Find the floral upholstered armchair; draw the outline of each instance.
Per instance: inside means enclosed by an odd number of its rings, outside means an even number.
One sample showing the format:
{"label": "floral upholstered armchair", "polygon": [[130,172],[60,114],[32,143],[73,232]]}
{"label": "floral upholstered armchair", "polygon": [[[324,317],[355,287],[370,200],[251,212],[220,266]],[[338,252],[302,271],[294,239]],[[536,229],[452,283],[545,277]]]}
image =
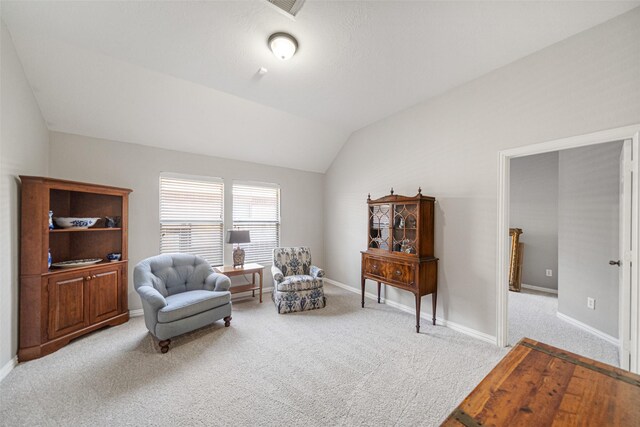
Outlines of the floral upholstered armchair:
{"label": "floral upholstered armchair", "polygon": [[323,308],[326,304],[323,288],[323,282],[324,270],[312,265],[310,249],[306,247],[286,247],[284,248],[275,248],[273,252],[273,260],[272,273],[274,281],[274,289],[272,297],[279,314]]}

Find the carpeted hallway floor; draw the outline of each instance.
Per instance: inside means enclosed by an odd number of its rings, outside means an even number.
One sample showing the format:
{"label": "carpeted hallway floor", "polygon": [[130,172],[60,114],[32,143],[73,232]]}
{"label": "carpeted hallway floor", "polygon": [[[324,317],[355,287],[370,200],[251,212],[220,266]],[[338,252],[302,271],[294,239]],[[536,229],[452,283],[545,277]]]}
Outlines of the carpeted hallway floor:
{"label": "carpeted hallway floor", "polygon": [[619,366],[617,347],[607,341],[562,320],[557,317],[558,299],[555,295],[523,289],[521,293],[509,292],[509,341],[511,345],[515,344],[523,337],[527,337],[615,366]]}
{"label": "carpeted hallway floor", "polygon": [[425,322],[420,334],[415,333],[413,316],[368,299],[365,310],[360,308],[359,296],[326,284],[328,304],[326,309],[278,316],[268,296],[261,306],[256,299],[235,302],[231,328],[224,328],[222,322],[174,340],[170,352],[162,356],[147,331],[142,318],[134,318],[125,325],[100,331],[80,339],[48,357],[18,365],[0,384],[0,424],[8,426],[29,425],[98,426],[135,425],[223,425],[227,426],[284,425],[438,425],[504,355],[507,351],[439,326],[434,327]]}

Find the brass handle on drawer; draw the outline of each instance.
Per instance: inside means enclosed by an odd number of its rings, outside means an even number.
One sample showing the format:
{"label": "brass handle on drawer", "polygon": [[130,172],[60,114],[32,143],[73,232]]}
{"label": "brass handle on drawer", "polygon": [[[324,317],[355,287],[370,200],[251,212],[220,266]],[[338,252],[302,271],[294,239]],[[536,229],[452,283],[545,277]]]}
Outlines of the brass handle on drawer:
{"label": "brass handle on drawer", "polygon": [[400,270],[396,270],[395,273],[397,275],[401,275],[402,274]]}
{"label": "brass handle on drawer", "polygon": [[378,269],[378,265],[374,264],[372,265],[372,269],[374,269],[374,270]]}
{"label": "brass handle on drawer", "polygon": [[92,279],[96,279],[97,277],[97,275],[93,275],[92,278]]}
{"label": "brass handle on drawer", "polygon": [[86,276],[85,279],[86,280],[88,281],[91,280],[91,276]]}

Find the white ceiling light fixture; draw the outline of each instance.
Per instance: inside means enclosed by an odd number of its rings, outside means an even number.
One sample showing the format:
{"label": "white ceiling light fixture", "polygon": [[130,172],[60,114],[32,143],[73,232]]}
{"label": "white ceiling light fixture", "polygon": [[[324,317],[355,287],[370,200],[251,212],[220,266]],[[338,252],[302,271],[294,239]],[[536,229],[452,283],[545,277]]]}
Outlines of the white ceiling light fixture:
{"label": "white ceiling light fixture", "polygon": [[282,60],[287,60],[291,58],[295,53],[298,47],[298,43],[296,39],[288,33],[279,32],[271,35],[268,40],[268,44],[275,56]]}

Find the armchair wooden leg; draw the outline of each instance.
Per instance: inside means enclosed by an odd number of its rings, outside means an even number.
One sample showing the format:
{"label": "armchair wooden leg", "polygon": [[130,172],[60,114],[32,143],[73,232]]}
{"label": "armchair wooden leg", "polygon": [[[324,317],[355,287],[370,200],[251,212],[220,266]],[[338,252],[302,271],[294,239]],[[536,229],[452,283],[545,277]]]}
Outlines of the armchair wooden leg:
{"label": "armchair wooden leg", "polygon": [[230,316],[228,316],[224,318],[225,323],[225,327],[229,327],[230,326],[230,322],[232,319],[232,317]]}
{"label": "armchair wooden leg", "polygon": [[159,344],[161,351],[163,354],[168,352],[171,341],[170,339],[166,339],[168,340],[163,340],[159,342]]}

